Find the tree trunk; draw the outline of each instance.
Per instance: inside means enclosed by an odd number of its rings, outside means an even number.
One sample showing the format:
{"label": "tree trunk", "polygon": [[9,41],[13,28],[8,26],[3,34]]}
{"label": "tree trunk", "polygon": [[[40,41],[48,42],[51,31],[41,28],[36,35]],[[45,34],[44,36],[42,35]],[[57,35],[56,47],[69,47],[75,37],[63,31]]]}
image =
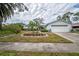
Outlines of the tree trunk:
{"label": "tree trunk", "polygon": [[0,30],[2,30],[2,21],[0,19]]}

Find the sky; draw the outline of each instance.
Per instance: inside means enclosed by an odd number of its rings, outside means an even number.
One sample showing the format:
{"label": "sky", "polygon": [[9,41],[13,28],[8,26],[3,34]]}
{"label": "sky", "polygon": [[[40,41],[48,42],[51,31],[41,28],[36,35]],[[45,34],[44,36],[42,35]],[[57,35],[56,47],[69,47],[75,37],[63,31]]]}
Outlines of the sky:
{"label": "sky", "polygon": [[77,3],[27,3],[24,5],[26,5],[29,10],[30,11],[26,11],[26,10],[23,12],[15,12],[14,16],[13,16],[5,22],[8,23],[21,23],[28,24],[30,20],[32,20],[39,17],[44,19],[44,23],[46,24],[56,20],[56,17],[59,15],[61,15],[69,11],[72,12],[78,12],[79,10],[79,4]]}

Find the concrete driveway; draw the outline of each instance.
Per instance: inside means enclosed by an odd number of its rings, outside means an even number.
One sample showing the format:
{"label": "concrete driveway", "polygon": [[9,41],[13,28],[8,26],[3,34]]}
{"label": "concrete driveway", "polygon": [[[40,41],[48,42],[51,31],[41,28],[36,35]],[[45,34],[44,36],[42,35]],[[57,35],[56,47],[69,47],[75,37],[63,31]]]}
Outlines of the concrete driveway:
{"label": "concrete driveway", "polygon": [[75,43],[79,43],[79,34],[75,33],[71,33],[59,32],[54,33],[56,34],[63,37],[68,39],[74,42]]}

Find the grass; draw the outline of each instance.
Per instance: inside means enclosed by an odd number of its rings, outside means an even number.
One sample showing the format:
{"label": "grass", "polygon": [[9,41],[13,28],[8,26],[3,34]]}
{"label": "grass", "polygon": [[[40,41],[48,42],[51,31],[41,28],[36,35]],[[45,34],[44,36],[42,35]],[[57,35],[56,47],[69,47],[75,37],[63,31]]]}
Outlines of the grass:
{"label": "grass", "polygon": [[72,32],[75,33],[79,34],[79,31],[75,31],[77,32]]}
{"label": "grass", "polygon": [[79,32],[71,32],[75,34],[79,34]]}
{"label": "grass", "polygon": [[14,36],[7,37],[1,38],[0,37],[0,42],[27,42],[38,43],[42,42],[40,43],[70,43],[72,42],[68,40],[57,35],[56,34],[47,32],[46,34],[48,34],[48,37],[22,37],[21,35],[23,32],[19,34],[17,34]]}
{"label": "grass", "polygon": [[74,53],[76,52],[72,53],[63,53],[59,52],[61,53],[57,52],[37,52],[25,51],[2,51],[1,49],[0,54],[0,56],[79,56],[79,53]]}
{"label": "grass", "polygon": [[15,34],[15,33],[9,30],[0,30],[0,37],[6,36],[11,34]]}

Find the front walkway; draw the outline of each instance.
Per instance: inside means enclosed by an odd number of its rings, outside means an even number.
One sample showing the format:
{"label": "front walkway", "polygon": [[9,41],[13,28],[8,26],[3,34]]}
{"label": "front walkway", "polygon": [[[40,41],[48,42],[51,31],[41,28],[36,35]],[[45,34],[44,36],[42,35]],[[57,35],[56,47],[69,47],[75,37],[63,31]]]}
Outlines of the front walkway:
{"label": "front walkway", "polygon": [[54,33],[56,34],[64,37],[68,39],[73,41],[73,43],[29,43],[15,42],[11,43],[13,42],[0,42],[0,50],[10,50],[23,51],[32,51],[45,52],[79,52],[79,43],[78,45],[79,41],[79,35],[70,33]]}

